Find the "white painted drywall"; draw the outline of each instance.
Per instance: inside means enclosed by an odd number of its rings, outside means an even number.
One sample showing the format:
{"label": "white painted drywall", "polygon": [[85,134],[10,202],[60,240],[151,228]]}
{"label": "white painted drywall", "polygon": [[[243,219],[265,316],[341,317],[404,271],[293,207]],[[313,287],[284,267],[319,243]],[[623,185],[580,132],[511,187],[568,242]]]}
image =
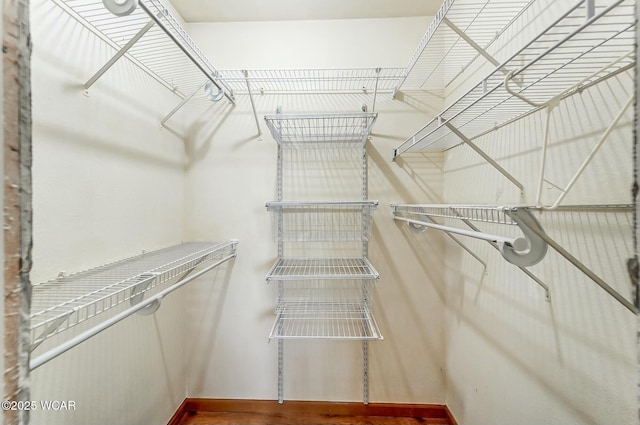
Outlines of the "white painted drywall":
{"label": "white painted drywall", "polygon": [[[445,310],[447,404],[460,424],[556,424],[637,423],[636,373],[637,359],[634,316],[551,248],[543,262],[528,269],[550,286],[551,302],[545,302],[543,290],[486,243],[469,240],[468,245],[488,263],[486,276],[477,261],[452,244],[447,244],[445,260],[447,287]],[[443,196],[450,204],[535,205],[546,110],[534,115],[474,140],[526,186],[525,196],[521,198],[518,190],[469,148],[462,145],[446,153]],[[624,73],[562,102],[552,113],[551,135],[546,178],[556,185],[564,186],[633,91],[633,73]],[[538,216],[546,232],[622,294],[630,299],[630,282],[625,263],[633,254],[631,215],[548,212]],[[629,110],[602,149],[565,200],[564,205],[631,203],[632,165],[631,155],[633,110]],[[542,203],[549,204],[561,193],[550,184],[544,184]],[[504,226],[479,225],[484,231],[505,233]],[[560,2],[547,2],[553,7],[567,6]],[[462,88],[469,85],[470,78],[457,84]],[[526,22],[533,29],[541,24]],[[545,18],[543,24],[547,25],[552,19]]]}
{"label": "white painted drywall", "polygon": [[[267,339],[274,321],[275,294],[264,278],[277,256],[273,220],[263,205],[276,197],[276,145],[261,117],[281,106],[284,113],[358,112],[363,103],[373,106],[371,95],[254,96],[264,137],[259,141],[248,97],[239,97],[235,108],[220,103],[207,110],[193,108],[188,150],[186,235],[191,239],[238,237],[241,243],[229,285],[219,287],[200,286],[191,288],[189,316],[197,325],[188,338],[192,340],[188,395],[192,397],[277,399],[277,344]],[[391,149],[432,115],[430,105],[410,104],[394,100],[387,93],[377,98],[376,109],[380,114],[368,149],[369,198],[379,200],[368,256],[382,276],[375,289],[375,312],[385,340],[370,343],[370,401],[444,403],[442,311],[443,281],[441,240],[423,245],[408,236],[406,228],[392,223],[389,202],[405,200],[439,202],[442,188],[442,155],[420,155],[412,165],[391,163]],[[188,30],[207,55],[221,68],[259,68],[404,66],[428,25],[429,19],[401,19],[209,24],[189,25]],[[285,343],[285,399],[362,401],[362,359],[360,342],[314,341],[289,341]],[[324,189],[326,197],[358,196],[359,191],[343,187],[347,175],[352,182],[353,173],[343,169],[345,161],[325,155],[299,154],[318,174],[318,162],[322,162],[322,177],[329,180]],[[297,193],[311,183],[308,178],[293,184]],[[297,168],[289,177],[306,173]]]}
{"label": "white painted drywall", "polygon": [[[30,280],[35,283],[54,278],[62,271],[71,273],[155,249],[179,243],[184,239],[183,219],[185,212],[184,144],[179,136],[160,127],[160,121],[180,100],[126,60],[119,61],[84,95],[82,87],[85,81],[113,55],[114,51],[49,0],[32,1],[33,71],[33,145],[34,265]],[[159,311],[151,316],[133,316],[35,370],[31,375],[31,396],[33,400],[75,401],[74,411],[32,411],[32,423],[63,424],[135,424],[166,423],[185,396],[186,380],[185,368],[184,291],[177,291],[164,300]],[[95,323],[90,321],[65,333],[64,340]],[[32,353],[35,358],[60,339],[55,338]]]}

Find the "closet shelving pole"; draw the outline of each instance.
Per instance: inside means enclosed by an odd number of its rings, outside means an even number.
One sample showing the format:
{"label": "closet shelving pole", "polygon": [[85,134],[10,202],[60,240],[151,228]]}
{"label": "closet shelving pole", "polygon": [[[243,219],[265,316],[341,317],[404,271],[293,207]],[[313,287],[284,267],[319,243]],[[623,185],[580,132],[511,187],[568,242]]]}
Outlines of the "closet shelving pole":
{"label": "closet shelving pole", "polygon": [[594,15],[590,17],[592,2],[584,0],[576,3],[553,23],[443,111],[394,150],[393,159],[409,151],[432,150],[444,150],[473,140],[487,133],[541,109],[552,108],[558,102],[635,66],[635,58],[633,54],[635,18],[633,0],[617,0],[605,7],[596,5]]}
{"label": "closet shelving pole", "polygon": [[148,74],[178,96],[183,101],[163,120],[163,124],[189,99],[200,92],[203,98],[207,98],[207,94],[203,89],[205,83],[210,83],[221,97],[226,97],[230,103],[235,103],[233,90],[220,79],[218,71],[190,37],[165,5],[159,0],[139,0],[137,8],[131,10],[129,14],[121,16],[114,15],[105,7],[106,3],[114,4],[123,3],[115,0],[91,0],[51,0],[58,6],[115,49],[117,53],[84,84],[87,90],[122,57],[126,57]]}
{"label": "closet shelving pole", "polygon": [[[377,114],[373,113],[354,113],[348,114],[266,115],[265,120],[278,146],[277,200],[266,204],[268,210],[274,213],[277,219],[278,258],[265,279],[277,285],[276,319],[268,338],[278,340],[278,399],[281,404],[284,400],[284,341],[292,339],[334,339],[362,341],[363,359],[363,401],[368,404],[368,341],[383,339],[372,312],[372,284],[380,277],[367,258],[367,248],[371,233],[371,216],[379,202],[367,200],[366,144]],[[307,201],[285,200],[284,157],[301,149],[313,149],[328,152],[338,149],[352,149],[362,163],[359,170],[360,200],[339,200]],[[290,255],[297,251],[292,246],[301,243],[306,246],[323,244],[322,257],[312,256],[300,257]],[[360,257],[331,256],[334,243],[348,244],[351,252],[359,252]]]}
{"label": "closet shelving pole", "polygon": [[[150,314],[158,309],[162,298],[205,273],[235,257],[238,240],[231,240],[227,242],[190,242],[150,252],[69,275],[63,275],[53,280],[34,285],[32,289],[32,298],[30,327],[32,352],[42,345],[47,345],[48,351],[32,359],[29,366],[32,370],[78,345],[91,337],[135,313]],[[86,322],[91,325],[89,329],[62,342],[50,347],[47,340]],[[128,302],[129,308],[122,309]]]}
{"label": "closet shelving pole", "polygon": [[[635,306],[582,262],[570,253],[546,233],[538,221],[534,216],[533,212],[552,214],[549,210],[539,207],[514,206],[508,207],[457,205],[392,204],[393,220],[405,222],[415,230],[430,228],[446,232],[470,237],[487,241],[499,249],[505,259],[523,270],[543,260],[549,245],[557,252],[631,312],[637,314],[638,310]],[[628,214],[633,212],[633,205],[585,205],[581,206],[563,206],[556,208],[553,212],[590,212]],[[517,226],[524,236],[501,236],[482,232],[471,222],[479,222],[495,224],[503,226]],[[437,219],[452,219],[461,220],[470,229],[465,229],[437,223]],[[548,299],[548,287],[529,272],[527,274],[546,290]]]}

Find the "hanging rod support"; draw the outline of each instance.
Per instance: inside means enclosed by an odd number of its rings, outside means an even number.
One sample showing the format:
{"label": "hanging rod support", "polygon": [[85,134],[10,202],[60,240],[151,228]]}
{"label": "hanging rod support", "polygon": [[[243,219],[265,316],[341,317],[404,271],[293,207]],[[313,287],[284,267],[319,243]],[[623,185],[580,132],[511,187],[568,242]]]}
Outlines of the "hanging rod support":
{"label": "hanging rod support", "polygon": [[482,150],[467,137],[454,126],[448,122],[445,122],[445,125],[457,136],[466,144],[470,147],[484,159],[499,172],[520,189],[521,194],[524,194],[524,186],[512,175],[502,167],[492,158]]}
{"label": "hanging rod support", "polygon": [[62,344],[31,360],[29,364],[30,371],[32,371],[101,332],[150,305],[161,300],[167,295],[199,277],[225,262],[230,260],[236,256],[234,252],[234,254],[229,255],[213,264],[167,288],[146,300],[127,309],[69,340]]}
{"label": "hanging rod support", "polygon": [[259,140],[262,140],[262,133],[259,122],[257,114],[253,96],[250,84],[247,70],[243,70],[242,72],[244,76],[251,105],[255,122],[257,128]]}
{"label": "hanging rod support", "polygon": [[535,233],[549,245],[557,251],[561,255],[592,280],[610,295],[630,311],[635,314],[638,314],[639,310],[629,301],[625,298],[613,288],[610,286],[585,265],[572,255],[559,244],[545,233],[539,229],[532,228],[531,230]]}
{"label": "hanging rod support", "polygon": [[[551,302],[550,290],[548,285],[547,285],[542,281],[535,275],[525,267],[521,266],[516,266],[524,273],[529,277],[545,291],[545,299],[547,302]],[[462,219],[462,222],[466,224],[470,228],[475,231],[479,231],[481,230],[477,227],[470,221],[466,219]],[[488,243],[496,250],[500,251],[500,248],[497,243],[490,242]]]}
{"label": "hanging rod support", "polygon": [[376,74],[375,87],[373,100],[372,105],[372,111],[370,112],[375,112],[376,101],[378,92],[378,86],[381,69],[380,67],[379,67],[375,69]]}
{"label": "hanging rod support", "polygon": [[166,122],[176,113],[189,101],[198,93],[202,90],[203,90],[205,86],[209,80],[208,80],[200,86],[193,92],[188,96],[181,100],[181,102],[170,112],[161,120],[161,126],[165,126]]}
{"label": "hanging rod support", "polygon": [[131,47],[155,25],[154,20],[151,20],[136,34],[99,70],[84,84],[84,89],[87,90],[105,73],[123,56],[124,56]]}
{"label": "hanging rod support", "polygon": [[225,96],[231,103],[235,105],[235,101],[232,95],[222,88],[219,82],[215,81],[212,71],[205,68],[193,55],[162,21],[159,17],[155,15],[143,1],[139,1],[139,5],[150,17],[165,33],[176,45],[192,62],[196,66],[218,89],[223,91]]}

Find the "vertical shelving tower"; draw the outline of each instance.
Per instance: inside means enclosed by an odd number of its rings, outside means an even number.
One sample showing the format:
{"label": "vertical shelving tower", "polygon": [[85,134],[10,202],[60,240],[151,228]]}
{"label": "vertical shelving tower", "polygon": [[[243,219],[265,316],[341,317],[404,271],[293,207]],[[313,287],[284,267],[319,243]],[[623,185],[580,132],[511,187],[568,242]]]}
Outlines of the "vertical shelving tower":
{"label": "vertical shelving tower", "polygon": [[[363,353],[363,401],[368,404],[368,341],[382,339],[372,312],[372,288],[379,275],[368,259],[368,244],[371,232],[371,216],[378,203],[368,199],[366,144],[377,113],[355,113],[349,114],[284,115],[278,114],[265,116],[266,123],[278,145],[277,162],[277,200],[266,204],[268,210],[276,215],[278,259],[266,276],[266,281],[276,285],[277,299],[275,311],[276,319],[269,337],[278,341],[278,399],[281,404],[284,400],[284,341],[288,339],[324,339],[361,341]],[[349,157],[348,168],[358,168],[347,178],[341,174],[333,177],[341,180],[327,185],[315,175],[313,164],[305,163],[305,158],[313,162],[313,153],[330,155],[336,152],[342,152]],[[307,199],[313,196],[326,196],[325,190],[337,183],[349,189],[349,194],[359,192],[358,199]],[[295,164],[296,174],[287,173],[286,164]],[[291,190],[292,186],[304,187],[304,191]],[[292,194],[305,199],[289,199]]]}

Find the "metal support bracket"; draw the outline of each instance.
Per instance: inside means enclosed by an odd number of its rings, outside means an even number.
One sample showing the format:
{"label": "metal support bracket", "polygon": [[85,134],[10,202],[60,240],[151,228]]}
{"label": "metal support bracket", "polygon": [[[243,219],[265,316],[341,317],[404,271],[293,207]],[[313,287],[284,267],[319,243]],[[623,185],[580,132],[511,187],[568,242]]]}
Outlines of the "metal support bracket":
{"label": "metal support bracket", "polygon": [[84,84],[85,91],[89,89],[94,83],[116,63],[121,57],[125,55],[130,48],[155,25],[154,20],[151,20],[118,51],[113,57]]}
{"label": "metal support bracket", "polygon": [[524,194],[524,185],[521,183],[512,175],[502,167],[493,159],[462,133],[454,126],[448,122],[445,122],[445,125],[457,136],[466,144],[470,147],[484,159],[493,167],[515,185],[520,190],[521,194]]}
{"label": "metal support bracket", "polygon": [[243,70],[242,72],[244,76],[247,88],[255,122],[257,128],[259,140],[262,140],[262,133],[259,122],[257,114],[253,96],[250,84],[247,70]]}
{"label": "metal support bracket", "polygon": [[181,100],[181,102],[170,112],[161,120],[161,126],[165,126],[166,122],[176,113],[189,101],[198,93],[202,90],[209,81],[208,79],[205,83],[200,86],[193,92],[188,96]]}
{"label": "metal support bracket", "polygon": [[[515,266],[517,267],[537,284],[545,291],[545,299],[547,302],[551,302],[551,298],[549,286],[547,285],[534,274],[523,266]],[[462,221],[470,228],[475,231],[479,231],[479,229],[472,223],[468,220],[464,219]],[[497,243],[493,242],[489,242],[490,245],[499,251],[500,249]]]}

